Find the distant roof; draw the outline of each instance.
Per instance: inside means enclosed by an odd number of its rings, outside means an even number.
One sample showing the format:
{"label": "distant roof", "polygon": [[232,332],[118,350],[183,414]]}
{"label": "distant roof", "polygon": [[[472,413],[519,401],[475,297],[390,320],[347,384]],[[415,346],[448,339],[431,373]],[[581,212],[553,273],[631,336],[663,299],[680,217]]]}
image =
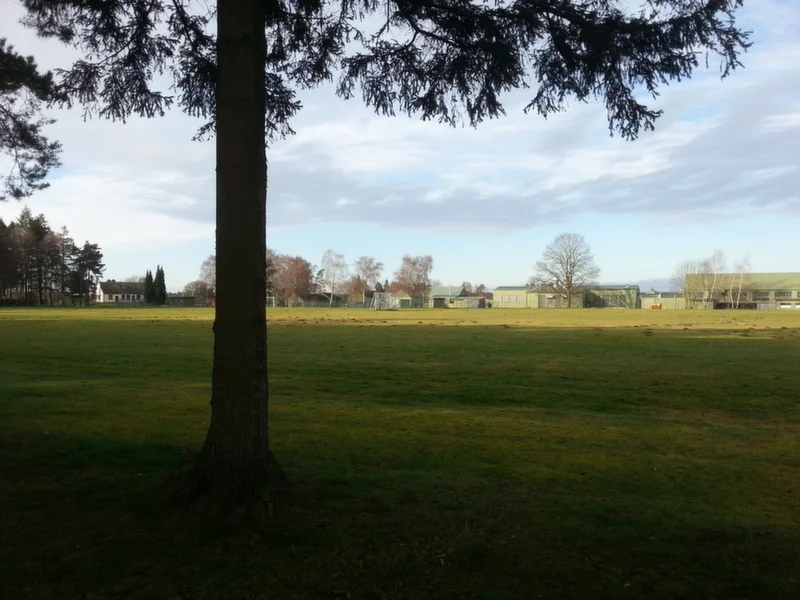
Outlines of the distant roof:
{"label": "distant roof", "polygon": [[430,289],[429,296],[434,297],[453,297],[466,296],[467,294],[463,286],[435,286]]}
{"label": "distant roof", "polygon": [[111,281],[101,282],[100,286],[104,294],[145,294],[145,286],[144,282],[118,282],[112,279]]}
{"label": "distant roof", "polygon": [[[796,290],[800,289],[800,273],[745,273],[743,279],[743,287],[759,290]],[[730,273],[717,274],[717,282],[716,287],[719,289],[727,289],[732,284],[738,286],[740,276]],[[687,275],[688,279],[703,277],[705,275]]]}
{"label": "distant roof", "polygon": [[629,285],[623,284],[621,285],[591,285],[587,286],[587,289],[592,290],[639,290],[639,285]]}
{"label": "distant roof", "polygon": [[522,285],[518,286],[499,286],[494,288],[493,291],[519,290],[527,290],[529,286],[525,285]]}
{"label": "distant roof", "polygon": [[648,292],[644,292],[640,295],[644,298],[665,298],[663,299],[672,298],[681,298],[685,295],[681,292],[667,291],[669,292],[649,291]]}

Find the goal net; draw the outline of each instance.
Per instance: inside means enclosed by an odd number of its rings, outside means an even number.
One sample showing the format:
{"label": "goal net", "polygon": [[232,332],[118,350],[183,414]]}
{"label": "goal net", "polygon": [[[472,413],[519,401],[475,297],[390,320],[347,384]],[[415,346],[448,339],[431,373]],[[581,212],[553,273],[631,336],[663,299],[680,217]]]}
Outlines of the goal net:
{"label": "goal net", "polygon": [[386,310],[390,309],[395,308],[394,303],[394,299],[390,293],[384,292],[376,292],[373,297],[371,303],[370,308],[374,310]]}
{"label": "goal net", "polygon": [[271,296],[267,296],[269,297],[266,297],[266,307],[269,308],[275,307],[277,306],[276,302],[276,298]]}

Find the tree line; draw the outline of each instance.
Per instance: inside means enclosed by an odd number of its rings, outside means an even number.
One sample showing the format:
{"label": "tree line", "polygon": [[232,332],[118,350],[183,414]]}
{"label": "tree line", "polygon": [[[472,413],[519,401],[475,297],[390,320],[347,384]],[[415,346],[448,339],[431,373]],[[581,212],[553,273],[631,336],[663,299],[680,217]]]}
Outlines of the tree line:
{"label": "tree line", "polygon": [[105,269],[102,251],[98,245],[87,241],[80,246],[71,238],[66,226],[54,231],[43,213],[35,217],[29,208],[25,207],[16,220],[6,223],[0,217],[0,305],[61,305],[74,303],[85,304],[89,302],[96,283]]}
{"label": "tree line", "polygon": [[[265,268],[266,296],[273,299],[278,306],[293,306],[315,298],[319,301],[325,300],[331,306],[336,303],[366,304],[375,292],[406,293],[415,302],[421,305],[431,288],[442,284],[431,277],[434,261],[430,255],[413,256],[409,254],[402,257],[400,265],[394,273],[392,281],[384,278],[385,265],[374,257],[365,255],[349,263],[344,255],[333,250],[325,251],[318,266],[300,255],[282,254],[268,248]],[[202,262],[198,279],[185,285],[184,293],[194,296],[201,303],[214,295],[216,284],[216,257],[211,255]],[[487,293],[486,286],[465,281],[461,284],[470,295],[484,297]]]}
{"label": "tree line", "polygon": [[[392,281],[384,277],[385,265],[372,256],[364,255],[349,263],[342,253],[331,250],[325,252],[318,266],[300,256],[285,255],[268,250],[267,267],[267,294],[275,299],[277,305],[292,306],[314,296],[327,300],[329,306],[338,303],[366,304],[375,292],[404,293],[410,297],[413,305],[422,306],[432,287],[441,285],[440,281],[433,279],[434,259],[429,255],[404,255],[398,267],[392,274]],[[468,282],[463,282],[469,294],[484,295],[487,287],[482,284],[474,286]]]}

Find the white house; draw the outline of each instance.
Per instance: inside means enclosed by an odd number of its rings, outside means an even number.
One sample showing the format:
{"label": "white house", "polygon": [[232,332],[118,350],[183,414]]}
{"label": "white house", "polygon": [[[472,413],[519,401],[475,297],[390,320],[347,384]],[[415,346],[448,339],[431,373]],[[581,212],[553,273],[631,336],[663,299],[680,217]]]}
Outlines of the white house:
{"label": "white house", "polygon": [[95,301],[101,303],[145,303],[145,287],[144,282],[116,282],[114,279],[109,281],[98,282],[95,292]]}

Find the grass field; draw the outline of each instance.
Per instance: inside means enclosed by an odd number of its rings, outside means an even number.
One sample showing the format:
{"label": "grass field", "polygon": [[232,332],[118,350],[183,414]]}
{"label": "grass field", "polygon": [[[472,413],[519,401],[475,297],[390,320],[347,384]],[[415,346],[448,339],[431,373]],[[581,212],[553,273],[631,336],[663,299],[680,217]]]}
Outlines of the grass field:
{"label": "grass field", "polygon": [[204,309],[0,310],[0,599],[79,599],[355,598],[550,599],[800,599],[800,314],[756,312],[644,311],[404,311],[272,310],[269,314],[271,427],[276,454],[299,488],[263,538],[167,504],[167,484],[202,442],[208,419],[213,313]]}

